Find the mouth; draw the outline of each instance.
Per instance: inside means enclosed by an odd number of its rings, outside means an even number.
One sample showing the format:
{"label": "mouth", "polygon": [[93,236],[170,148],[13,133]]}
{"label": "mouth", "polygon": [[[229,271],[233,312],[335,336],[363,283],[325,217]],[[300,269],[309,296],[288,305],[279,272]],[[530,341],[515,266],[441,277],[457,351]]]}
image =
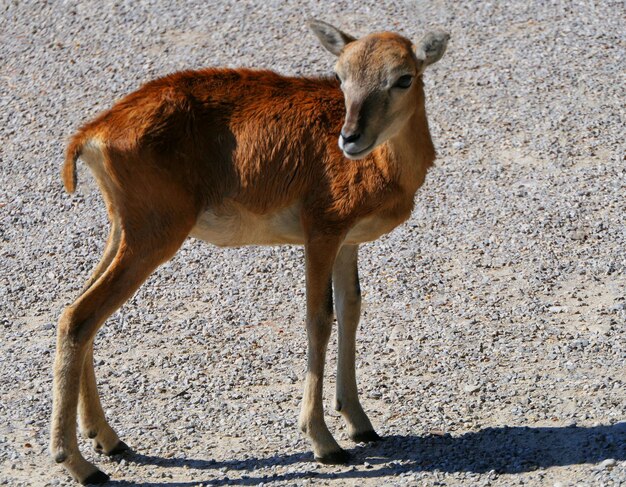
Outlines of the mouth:
{"label": "mouth", "polygon": [[367,155],[373,148],[375,146],[376,140],[374,140],[370,145],[363,149],[358,151],[351,152],[342,147],[341,148],[344,154],[348,159],[355,160],[359,159]]}

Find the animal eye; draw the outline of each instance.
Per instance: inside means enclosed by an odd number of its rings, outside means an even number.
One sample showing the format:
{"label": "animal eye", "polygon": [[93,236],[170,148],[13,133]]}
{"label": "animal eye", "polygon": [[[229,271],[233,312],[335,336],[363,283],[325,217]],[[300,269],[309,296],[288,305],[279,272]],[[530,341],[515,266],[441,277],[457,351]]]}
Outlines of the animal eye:
{"label": "animal eye", "polygon": [[405,89],[410,87],[412,83],[413,79],[413,75],[404,75],[399,78],[398,79],[394,85],[394,87]]}
{"label": "animal eye", "polygon": [[337,73],[335,73],[335,78],[340,84],[342,83],[341,79]]}

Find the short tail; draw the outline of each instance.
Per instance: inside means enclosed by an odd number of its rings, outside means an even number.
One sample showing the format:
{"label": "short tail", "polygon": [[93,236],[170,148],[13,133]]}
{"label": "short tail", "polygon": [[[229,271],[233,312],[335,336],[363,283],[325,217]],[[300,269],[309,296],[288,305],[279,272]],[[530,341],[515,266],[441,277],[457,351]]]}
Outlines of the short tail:
{"label": "short tail", "polygon": [[65,189],[69,193],[73,193],[76,188],[77,179],[76,162],[80,156],[84,143],[83,134],[79,133],[72,137],[66,151],[66,158],[62,169],[61,174]]}

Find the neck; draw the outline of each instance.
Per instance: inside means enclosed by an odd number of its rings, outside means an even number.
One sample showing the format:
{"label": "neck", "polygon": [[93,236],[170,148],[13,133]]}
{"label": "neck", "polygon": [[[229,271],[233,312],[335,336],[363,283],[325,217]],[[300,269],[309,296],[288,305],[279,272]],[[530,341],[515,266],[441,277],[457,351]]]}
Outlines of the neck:
{"label": "neck", "polygon": [[415,109],[399,132],[384,144],[390,162],[394,167],[397,179],[404,188],[414,194],[423,182],[427,171],[433,164],[435,157],[435,151],[430,134],[425,110],[423,84],[419,77],[415,91]]}

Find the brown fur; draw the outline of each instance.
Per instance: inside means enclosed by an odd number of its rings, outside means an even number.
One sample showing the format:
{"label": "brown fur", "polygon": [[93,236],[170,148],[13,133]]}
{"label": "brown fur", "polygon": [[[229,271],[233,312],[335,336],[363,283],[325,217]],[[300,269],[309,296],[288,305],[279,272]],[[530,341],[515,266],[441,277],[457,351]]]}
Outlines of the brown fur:
{"label": "brown fur", "polygon": [[[159,201],[176,186],[177,197],[188,200],[186,206],[198,213],[205,208],[219,206],[227,198],[260,215],[289,205],[297,200],[302,200],[306,212],[313,212],[312,218],[331,227],[349,227],[357,220],[375,212],[384,212],[401,222],[409,216],[414,193],[435,157],[426,123],[416,126],[415,138],[422,141],[422,153],[417,155],[411,179],[406,179],[394,156],[385,145],[362,161],[347,161],[335,142],[345,115],[343,95],[336,80],[321,78],[288,78],[269,71],[205,69],[178,73],[150,82],[83,127],[70,141],[62,177],[69,192],[75,189],[75,163],[84,144],[90,140],[103,141],[106,153],[105,173],[123,198],[137,197],[136,203],[144,205],[153,199]],[[104,187],[105,198],[121,211],[122,203]],[[423,104],[423,93],[416,93]]]}
{"label": "brown fur", "polygon": [[[255,243],[245,230],[263,232],[267,222],[288,228],[288,238],[272,228],[258,238],[261,243],[305,243],[309,359],[300,426],[312,440],[315,457],[324,462],[342,462],[347,458],[324,424],[321,400],[325,352],[331,325],[334,288],[340,331],[337,403],[348,424],[351,438],[370,439],[377,437],[358,400],[354,370],[355,336],[359,318],[360,298],[357,267],[357,245],[386,233],[408,218],[413,207],[413,199],[435,157],[425,113],[421,62],[411,50],[409,41],[395,34],[386,33],[370,36],[360,44],[345,33],[328,40],[332,49],[341,52],[341,43],[349,43],[337,66],[348,76],[380,90],[386,62],[415,74],[414,84],[401,95],[402,127],[360,160],[349,160],[336,144],[351,96],[360,94],[342,90],[335,79],[285,77],[269,71],[242,69],[210,69],[180,72],[149,82],[82,127],[70,140],[61,176],[69,193],[76,189],[76,161],[80,157],[89,165],[101,189],[113,227],[104,254],[80,297],[62,313],[58,330],[51,450],[54,458],[63,463],[74,478],[82,482],[104,480],[106,476],[83,458],[76,444],[76,413],[79,408],[81,428],[103,452],[116,452],[124,445],[107,423],[97,394],[91,350],[96,332],[109,315],[124,303],[156,267],[173,256],[186,237],[196,229],[202,216],[209,214],[207,225],[232,235],[213,243],[232,245]],[[376,119],[375,103],[381,96],[370,99],[369,127],[384,127],[389,121]],[[365,115],[354,109],[354,127],[362,126]],[[325,24],[324,36],[340,32]]]}

